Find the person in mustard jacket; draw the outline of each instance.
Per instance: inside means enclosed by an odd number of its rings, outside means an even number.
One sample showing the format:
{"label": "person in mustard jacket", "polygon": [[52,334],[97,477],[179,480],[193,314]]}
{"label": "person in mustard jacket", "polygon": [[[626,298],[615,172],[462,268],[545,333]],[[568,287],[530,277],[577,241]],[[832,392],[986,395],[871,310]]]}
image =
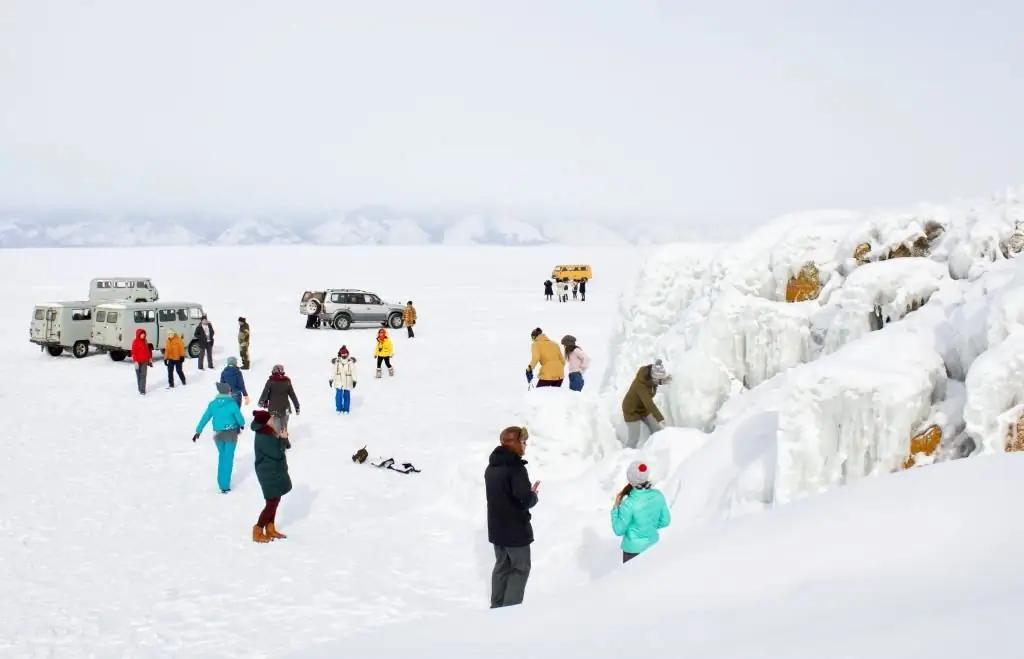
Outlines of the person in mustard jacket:
{"label": "person in mustard jacket", "polygon": [[186,385],[186,380],[183,371],[183,366],[186,356],[186,350],[182,337],[173,330],[169,330],[167,336],[163,350],[163,358],[167,371],[169,388],[174,388],[175,385],[174,378],[175,371],[182,386]]}
{"label": "person in mustard jacket", "polygon": [[393,345],[388,335],[386,330],[382,328],[378,331],[376,344],[374,354],[376,358],[376,367],[375,378],[380,379],[382,376],[382,365],[387,365],[389,376],[394,377],[394,369],[391,362],[393,354]]}
{"label": "person in mustard jacket", "polygon": [[403,311],[402,318],[403,316],[403,322],[407,329],[408,338],[414,338],[415,334],[413,328],[417,320],[417,313],[412,301],[410,299]]}
{"label": "person in mustard jacket", "polygon": [[540,370],[536,387],[561,387],[564,379],[565,360],[558,345],[544,335],[542,329],[538,327],[531,332],[532,345],[531,350],[531,361],[526,371],[527,382],[532,382],[534,375],[534,370],[539,362]]}

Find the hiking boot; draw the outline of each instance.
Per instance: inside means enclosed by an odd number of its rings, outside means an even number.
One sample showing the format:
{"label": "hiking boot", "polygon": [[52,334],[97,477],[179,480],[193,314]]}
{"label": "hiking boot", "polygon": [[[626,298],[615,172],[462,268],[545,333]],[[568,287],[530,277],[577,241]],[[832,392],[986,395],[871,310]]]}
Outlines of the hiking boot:
{"label": "hiking boot", "polygon": [[266,528],[266,537],[270,538],[271,540],[288,538],[287,536],[278,532],[276,528],[274,523],[269,523]]}
{"label": "hiking boot", "polygon": [[382,376],[382,369],[378,368],[377,368],[375,372],[375,378],[379,380]]}
{"label": "hiking boot", "polygon": [[269,543],[271,540],[264,532],[263,528],[256,524],[253,528],[253,541],[259,543]]}
{"label": "hiking boot", "polygon": [[393,377],[395,373],[394,372],[394,368],[390,366],[388,370],[390,378],[391,377]]}

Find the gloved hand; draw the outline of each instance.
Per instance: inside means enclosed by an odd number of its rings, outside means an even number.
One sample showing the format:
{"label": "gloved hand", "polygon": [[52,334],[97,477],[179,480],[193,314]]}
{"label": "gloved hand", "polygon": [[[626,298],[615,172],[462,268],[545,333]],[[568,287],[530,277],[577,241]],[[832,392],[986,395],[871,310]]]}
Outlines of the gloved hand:
{"label": "gloved hand", "polygon": [[352,386],[353,390],[356,387],[357,383],[356,381],[353,381]]}
{"label": "gloved hand", "polygon": [[329,378],[329,387],[333,387],[333,380],[330,380]]}
{"label": "gloved hand", "polygon": [[296,415],[300,415],[300,408],[298,407],[295,408],[295,413]]}
{"label": "gloved hand", "polygon": [[196,442],[200,435],[200,433],[195,433],[192,438],[192,442]]}
{"label": "gloved hand", "polygon": [[528,368],[527,368],[525,372],[526,378],[528,382],[528,383],[533,381],[532,380],[534,376],[532,369]]}

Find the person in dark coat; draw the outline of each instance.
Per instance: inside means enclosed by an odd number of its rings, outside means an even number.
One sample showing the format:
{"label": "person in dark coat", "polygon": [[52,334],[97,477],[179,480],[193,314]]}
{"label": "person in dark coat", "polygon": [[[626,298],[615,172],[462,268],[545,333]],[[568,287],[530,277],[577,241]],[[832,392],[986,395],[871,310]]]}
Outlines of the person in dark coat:
{"label": "person in dark coat", "polygon": [[553,284],[549,279],[544,282],[544,293],[546,301],[551,301],[554,295]]}
{"label": "person in dark coat", "polygon": [[579,286],[579,292],[581,301],[586,301],[586,286],[587,282],[585,279],[580,281]]}
{"label": "person in dark coat", "polygon": [[527,429],[519,427],[508,427],[501,432],[500,445],[492,451],[484,475],[487,504],[488,541],[494,546],[495,564],[492,573],[491,608],[518,605],[523,601],[526,585],[531,568],[530,546],[534,540],[530,509],[538,503],[539,480],[531,485],[523,457],[528,439]]}
{"label": "person in dark coat", "polygon": [[250,428],[255,432],[254,447],[255,472],[265,500],[265,505],[253,529],[253,542],[264,543],[288,537],[276,530],[276,514],[280,499],[292,489],[285,451],[285,440],[281,438],[270,423],[271,415],[265,410],[254,410]]}
{"label": "person in dark coat", "polygon": [[283,365],[277,364],[272,367],[272,372],[260,396],[258,403],[260,407],[267,409],[273,418],[274,427],[286,442],[286,446],[290,449],[290,442],[288,442],[288,419],[293,406],[296,414],[300,414],[300,406],[291,381],[285,373]]}
{"label": "person in dark coat", "polygon": [[213,365],[212,355],[214,343],[215,333],[214,328],[205,315],[203,315],[200,324],[195,328],[194,337],[200,348],[198,359],[198,366],[199,370],[204,370],[204,355],[208,367],[212,369]]}

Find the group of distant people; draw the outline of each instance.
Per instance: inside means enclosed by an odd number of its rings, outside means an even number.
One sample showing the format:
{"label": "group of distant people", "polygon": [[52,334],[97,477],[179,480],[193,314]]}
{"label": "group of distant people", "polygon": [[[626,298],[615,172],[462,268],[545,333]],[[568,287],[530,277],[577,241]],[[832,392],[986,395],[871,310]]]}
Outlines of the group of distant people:
{"label": "group of distant people", "polygon": [[[490,607],[495,608],[517,605],[522,602],[531,568],[531,546],[534,540],[530,511],[539,501],[540,481],[530,482],[524,458],[530,435],[526,427],[510,426],[499,434],[499,446],[492,451],[484,476],[487,504],[488,538],[493,547],[495,559],[492,575]],[[616,494],[610,515],[612,531],[621,540],[622,562],[628,562],[658,542],[660,530],[671,524],[671,514],[663,494],[652,486],[649,465],[642,461],[634,461],[626,469],[627,484]],[[672,381],[661,359],[639,368],[622,401],[622,414],[627,427],[626,448],[637,448],[645,428],[652,434],[665,427],[665,418],[653,400],[659,386]],[[570,388],[576,391],[582,390],[582,373],[589,364],[589,360],[576,345],[575,337],[568,335],[561,340],[566,352],[565,357],[539,327],[531,332],[531,362],[526,371],[528,382],[532,382],[534,367],[541,365],[537,387],[561,387],[565,364],[579,351],[579,370],[570,369]],[[573,387],[573,373],[579,372],[579,388]]]}
{"label": "group of distant people", "polygon": [[554,282],[547,280],[543,283],[545,300],[550,301],[557,295],[559,302],[569,302],[570,291],[573,300],[580,299],[580,301],[586,301],[586,280],[575,281],[563,280],[558,280]]}

